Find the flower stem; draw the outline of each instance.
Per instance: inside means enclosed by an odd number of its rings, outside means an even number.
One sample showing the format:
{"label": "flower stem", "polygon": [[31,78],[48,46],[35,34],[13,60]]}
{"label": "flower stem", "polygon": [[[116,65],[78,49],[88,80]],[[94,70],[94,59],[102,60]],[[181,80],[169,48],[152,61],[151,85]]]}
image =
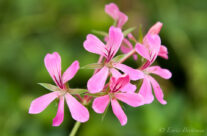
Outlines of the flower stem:
{"label": "flower stem", "polygon": [[122,63],[135,53],[137,51],[134,49],[132,50],[122,58],[119,62],[120,63]]}
{"label": "flower stem", "polygon": [[70,134],[68,135],[71,136],[75,136],[77,131],[81,124],[80,122],[76,121],[76,122]]}
{"label": "flower stem", "polygon": [[[104,56],[101,55],[99,58],[98,62],[96,63],[100,64],[102,61]],[[94,74],[97,73],[98,69],[95,69],[94,72]]]}

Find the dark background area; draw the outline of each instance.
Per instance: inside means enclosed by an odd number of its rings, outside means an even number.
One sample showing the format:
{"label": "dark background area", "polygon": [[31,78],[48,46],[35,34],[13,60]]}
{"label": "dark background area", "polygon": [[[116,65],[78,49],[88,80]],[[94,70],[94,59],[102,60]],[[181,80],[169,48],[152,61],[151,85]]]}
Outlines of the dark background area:
{"label": "dark background area", "polygon": [[[36,115],[31,115],[27,113],[32,100],[40,96],[49,92],[49,91],[36,84],[42,82],[54,83],[45,68],[43,59],[46,53],[59,52],[62,58],[62,69],[64,70],[75,60],[79,60],[81,66],[98,61],[98,56],[87,52],[82,46],[87,34],[94,30],[102,30],[107,31],[113,21],[104,11],[104,5],[114,1],[119,6],[120,10],[127,14],[129,19],[124,29],[129,27],[142,25],[144,33],[156,22],[160,20],[164,24],[160,34],[163,44],[167,46],[169,53],[169,60],[158,58],[157,63],[163,67],[169,69],[174,74],[169,81],[155,77],[159,82],[164,92],[168,104],[164,106],[159,103],[155,100],[152,104],[134,108],[126,106],[126,113],[128,117],[128,122],[126,126],[122,127],[110,109],[103,121],[101,119],[102,115],[97,114],[90,108],[90,120],[81,126],[78,135],[84,136],[176,136],[202,136],[207,135],[207,47],[207,0],[201,0],[120,0],[118,1],[100,0],[20,0],[0,0],[0,136],[66,136],[70,131],[75,121],[71,118],[68,108],[65,104],[65,117],[64,121],[60,127],[52,127],[52,119],[56,116],[57,102],[53,102],[47,109],[40,114]],[[90,78],[93,72],[92,70],[79,70],[78,74],[70,82],[70,87],[86,87],[87,80]],[[138,29],[132,33],[138,37]],[[133,61],[128,61],[129,65],[133,66]],[[196,132],[187,132],[195,129]]]}

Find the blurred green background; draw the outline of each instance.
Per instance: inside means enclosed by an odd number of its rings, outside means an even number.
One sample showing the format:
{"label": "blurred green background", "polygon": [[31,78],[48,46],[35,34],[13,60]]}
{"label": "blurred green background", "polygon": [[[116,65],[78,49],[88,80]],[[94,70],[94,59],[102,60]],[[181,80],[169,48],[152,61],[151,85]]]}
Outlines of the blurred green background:
{"label": "blurred green background", "polygon": [[[45,111],[37,115],[28,115],[29,106],[32,100],[40,96],[49,92],[49,91],[36,84],[40,82],[54,83],[45,68],[43,60],[46,53],[59,52],[62,58],[62,66],[64,71],[74,60],[79,60],[81,66],[98,61],[98,56],[87,52],[83,47],[83,42],[88,34],[94,29],[107,31],[113,21],[104,11],[104,5],[113,1],[105,0],[29,0],[0,0],[0,136],[66,136],[70,131],[74,123],[71,117],[68,109],[65,104],[65,117],[64,121],[60,127],[52,127],[52,119],[56,116],[57,102],[53,102]],[[128,122],[126,126],[122,127],[110,109],[103,121],[101,119],[101,115],[95,113],[90,108],[90,120],[81,126],[77,135],[82,136],[172,136],[176,135],[181,136],[202,136],[207,135],[207,29],[207,0],[142,0],[118,0],[114,2],[119,6],[121,11],[125,12],[130,19],[124,27],[125,28],[142,24],[144,33],[157,21],[165,23],[161,32],[162,43],[168,47],[169,55],[169,60],[165,60],[158,58],[157,62],[163,67],[170,69],[174,76],[168,81],[155,77],[160,83],[165,95],[168,104],[164,106],[160,104],[155,100],[152,104],[134,108],[126,106],[126,113],[128,117]],[[91,77],[93,70],[79,70],[78,74],[70,82],[70,87],[86,87],[87,80]],[[134,66],[130,60],[129,65]],[[137,35],[137,30],[133,33]]]}

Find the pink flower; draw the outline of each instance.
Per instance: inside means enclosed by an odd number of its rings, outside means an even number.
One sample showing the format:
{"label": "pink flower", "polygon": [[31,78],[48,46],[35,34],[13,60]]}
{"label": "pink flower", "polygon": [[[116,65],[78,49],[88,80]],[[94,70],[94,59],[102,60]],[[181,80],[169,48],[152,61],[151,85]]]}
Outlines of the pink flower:
{"label": "pink flower", "polygon": [[105,12],[109,15],[116,21],[117,21],[117,27],[122,28],[123,25],[127,22],[128,18],[125,14],[121,12],[116,4],[112,3],[108,4],[105,6]]}
{"label": "pink flower", "polygon": [[[152,26],[149,30],[147,34],[159,34],[160,31],[163,25],[161,22],[158,22]],[[159,56],[165,59],[168,59],[168,53],[167,48],[163,45],[161,45],[158,55]]]}
{"label": "pink flower", "polygon": [[135,47],[135,48],[137,52],[138,53],[148,61],[142,66],[142,69],[144,69],[149,66],[154,62],[158,55],[160,49],[161,43],[161,41],[159,35],[155,34],[148,34],[144,37],[143,42],[143,44],[137,43]]}
{"label": "pink flower", "polygon": [[[127,117],[124,112],[119,103],[117,100],[119,100],[133,107],[137,107],[140,106],[144,104],[144,101],[141,95],[135,93],[129,92],[131,90],[128,88],[124,88],[127,90],[123,90],[124,87],[128,84],[129,84],[130,79],[128,75],[127,75],[117,78],[113,77],[111,78],[109,86],[110,90],[107,95],[95,98],[92,105],[93,110],[98,113],[103,113],[110,102],[111,100],[111,104],[113,112],[115,115],[119,120],[122,126],[126,124],[127,122]],[[119,91],[122,90],[124,91]]]}
{"label": "pink flower", "polygon": [[93,53],[98,54],[105,57],[105,61],[103,67],[88,80],[87,86],[90,93],[95,93],[99,92],[104,88],[105,82],[110,72],[112,73],[112,75],[118,71],[115,69],[118,69],[125,73],[129,75],[131,80],[137,80],[141,78],[142,78],[143,74],[138,70],[136,70],[123,64],[113,62],[112,60],[119,48],[123,39],[123,35],[120,28],[116,28],[112,26],[111,28],[110,26],[109,32],[108,41],[106,45],[100,41],[97,37],[91,34],[88,35],[86,40],[84,43],[84,48],[88,51]]}
{"label": "pink flower", "polygon": [[78,61],[74,61],[69,68],[65,71],[63,75],[61,75],[61,59],[58,53],[54,52],[53,54],[47,54],[44,59],[45,65],[49,73],[53,80],[60,89],[60,91],[55,91],[42,96],[37,98],[38,99],[33,100],[30,106],[29,113],[32,114],[37,114],[41,112],[53,101],[57,98],[59,99],[59,103],[57,112],[56,116],[53,120],[53,126],[58,126],[62,123],[64,116],[64,99],[66,99],[67,104],[71,113],[73,119],[78,121],[81,122],[86,122],[89,118],[89,113],[87,109],[69,93],[67,92],[66,88],[65,83],[72,79],[75,75],[79,68],[79,63]]}
{"label": "pink flower", "polygon": [[138,43],[136,44],[135,48],[137,52],[138,53],[148,61],[142,66],[142,70],[143,69],[149,66],[154,62],[158,55],[166,59],[168,59],[168,52],[166,47],[162,45],[161,44],[161,40],[158,34],[159,34],[160,31],[162,27],[162,23],[158,22],[150,28],[148,32],[143,39],[143,43],[142,44]]}
{"label": "pink flower", "polygon": [[166,104],[167,102],[163,99],[164,95],[162,89],[161,90],[160,86],[156,80],[151,76],[148,74],[155,74],[165,79],[167,79],[171,78],[172,75],[170,71],[166,69],[162,69],[161,67],[157,66],[153,66],[149,67],[143,70],[144,75],[145,74],[142,85],[141,86],[140,90],[138,94],[142,95],[144,99],[146,105],[147,104],[151,104],[154,99],[154,95],[153,97],[152,90],[151,85],[152,85],[154,92],[155,95],[157,99],[161,104]]}

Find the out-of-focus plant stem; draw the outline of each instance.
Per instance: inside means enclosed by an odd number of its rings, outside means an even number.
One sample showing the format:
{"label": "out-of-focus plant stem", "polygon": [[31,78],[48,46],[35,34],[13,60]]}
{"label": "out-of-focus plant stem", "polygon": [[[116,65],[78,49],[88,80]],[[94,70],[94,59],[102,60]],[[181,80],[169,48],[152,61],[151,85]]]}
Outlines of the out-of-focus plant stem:
{"label": "out-of-focus plant stem", "polygon": [[76,122],[70,134],[68,135],[71,136],[75,136],[77,132],[77,131],[79,128],[81,124],[80,122],[76,121]]}
{"label": "out-of-focus plant stem", "polygon": [[136,50],[134,49],[132,50],[122,58],[119,62],[120,63],[122,63],[135,53],[136,53]]}

